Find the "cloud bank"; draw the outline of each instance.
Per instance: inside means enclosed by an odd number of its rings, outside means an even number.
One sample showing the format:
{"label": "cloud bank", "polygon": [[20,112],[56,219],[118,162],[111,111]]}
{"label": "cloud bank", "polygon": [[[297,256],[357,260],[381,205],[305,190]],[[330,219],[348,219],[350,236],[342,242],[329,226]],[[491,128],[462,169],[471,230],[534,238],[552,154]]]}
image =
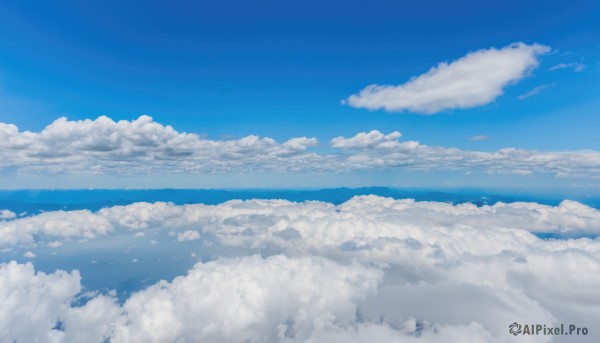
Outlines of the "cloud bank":
{"label": "cloud bank", "polygon": [[182,133],[154,121],[149,116],[142,116],[135,120],[115,122],[106,116],[93,120],[69,121],[62,117],[38,133],[26,131],[20,132],[15,125],[0,123],[0,172],[6,175],[130,175],[246,173],[344,172],[366,170],[448,171],[455,170],[468,171],[477,170],[495,173],[526,175],[534,173],[551,174],[562,177],[600,177],[600,151],[542,151],[508,148],[492,151],[472,151],[440,146],[428,146],[416,141],[401,141],[401,134],[396,131],[387,134],[377,131],[361,132],[352,137],[336,137],[330,140],[328,152],[310,151],[319,144],[315,138],[297,137],[281,143],[267,137],[249,136],[236,140],[209,140],[192,133]]}
{"label": "cloud bank", "polygon": [[[415,228],[428,235],[435,233],[438,227],[462,229],[468,228],[477,232],[491,228],[506,230],[519,230],[536,233],[553,233],[565,236],[600,235],[600,211],[575,201],[566,200],[556,206],[522,202],[493,204],[480,207],[470,204],[455,205],[437,202],[417,202],[411,199],[395,200],[373,196],[354,198],[338,206],[321,202],[296,203],[280,200],[229,201],[219,205],[192,204],[188,205],[177,205],[162,202],[152,203],[140,202],[125,206],[116,206],[102,209],[96,212],[86,210],[66,211],[54,211],[0,222],[0,247],[45,245],[60,246],[61,241],[86,239],[91,240],[119,230],[129,230],[143,234],[143,230],[158,229],[175,231],[178,241],[198,240],[203,233],[215,234],[226,244],[250,246],[258,246],[265,243],[298,245],[308,243],[320,245],[326,244],[339,245],[347,242],[348,238],[338,227],[356,227],[356,220],[366,220],[363,227],[359,225],[357,229],[366,230],[375,225],[379,228],[374,234],[379,235],[387,229],[386,222],[390,220],[388,235],[403,239],[411,236],[392,228]],[[479,241],[479,247],[496,251],[491,240],[488,248]],[[385,218],[376,218],[379,211],[385,211]],[[328,227],[329,222],[335,223],[336,231]]]}
{"label": "cloud bank", "polygon": [[372,131],[368,133],[360,133],[351,138],[337,137],[331,141],[332,146],[346,152],[345,158],[341,164],[342,169],[388,169],[392,168],[410,170],[428,171],[439,170],[460,170],[464,171],[477,170],[483,170],[490,173],[528,175],[534,173],[551,174],[562,177],[573,176],[586,177],[600,175],[600,152],[587,150],[554,152],[507,148],[491,152],[464,150],[449,147],[433,146],[428,146],[415,141],[399,141],[401,135],[398,131],[385,135],[378,131]]}
{"label": "cloud bank", "polygon": [[353,107],[374,110],[383,109],[390,112],[399,112],[406,111],[427,114],[433,114],[444,110],[472,108],[490,103],[503,93],[504,87],[525,77],[533,69],[539,65],[539,56],[549,52],[551,48],[537,44],[529,45],[522,43],[515,43],[500,49],[493,48],[480,50],[469,53],[463,57],[450,63],[443,62],[432,68],[426,73],[418,76],[401,85],[369,85],[357,94],[351,96],[344,102]]}
{"label": "cloud bank", "polygon": [[108,117],[102,116],[94,120],[70,121],[63,117],[58,119],[38,133],[26,131],[21,133],[15,125],[0,123],[0,152],[2,156],[0,164],[0,168],[5,169],[15,168],[23,172],[63,172],[67,170],[71,173],[148,173],[167,170],[193,172],[227,172],[243,166],[246,171],[260,170],[263,163],[269,164],[284,158],[290,165],[284,168],[282,163],[278,166],[284,170],[294,168],[294,156],[317,144],[316,139],[303,137],[294,138],[282,143],[278,143],[272,139],[255,136],[248,136],[238,140],[220,141],[205,140],[194,134],[176,132],[171,126],[165,126],[155,122],[148,116],[140,116],[137,120],[115,122]]}
{"label": "cloud bank", "polygon": [[[193,266],[186,274],[136,292],[119,304],[112,294],[83,293],[78,271],[35,272],[32,264],[9,263],[0,265],[0,300],[4,305],[0,311],[0,340],[64,342],[95,341],[130,342],[145,341],[162,342],[195,341],[230,342],[446,342],[450,341],[507,342],[516,339],[508,333],[508,325],[514,321],[545,324],[572,323],[590,328],[590,334],[576,341],[595,342],[600,336],[593,328],[600,318],[600,238],[588,238],[541,240],[531,232],[553,232],[562,237],[600,234],[600,211],[568,200],[555,207],[532,203],[498,203],[492,206],[399,200],[374,196],[358,196],[338,206],[316,201],[297,203],[281,200],[237,200],[211,206],[199,204],[177,206],[169,203],[142,203],[106,208],[97,212],[59,211],[1,222],[0,232],[12,232],[17,238],[3,238],[3,244],[15,247],[24,236],[27,244],[40,244],[46,241],[112,233],[118,230],[168,230],[176,237],[212,235],[223,246],[245,247],[248,255],[223,257]],[[523,336],[518,339],[529,342],[549,342],[553,336]],[[81,226],[89,220],[101,229]],[[178,244],[199,244],[202,239]],[[24,229],[30,236],[17,234]]]}

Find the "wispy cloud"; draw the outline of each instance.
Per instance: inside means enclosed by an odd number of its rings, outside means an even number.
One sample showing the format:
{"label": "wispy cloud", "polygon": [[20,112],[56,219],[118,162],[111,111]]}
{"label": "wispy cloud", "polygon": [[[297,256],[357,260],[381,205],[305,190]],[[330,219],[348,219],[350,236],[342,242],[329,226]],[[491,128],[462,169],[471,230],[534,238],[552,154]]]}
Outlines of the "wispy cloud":
{"label": "wispy cloud", "polygon": [[544,90],[550,87],[550,85],[540,85],[522,94],[517,97],[519,100],[523,100],[532,96],[534,96],[538,94]]}
{"label": "wispy cloud", "polygon": [[484,141],[489,139],[489,136],[480,134],[481,135],[477,135],[470,137],[470,140],[475,141]]}
{"label": "wispy cloud", "polygon": [[550,48],[542,45],[534,44],[515,43],[500,49],[492,48],[472,52],[461,58],[450,63],[443,62],[432,68],[426,73],[416,77],[401,85],[370,85],[357,94],[351,96],[342,102],[354,107],[372,110],[383,109],[392,112],[408,111],[425,114],[433,114],[447,109],[470,108],[488,104],[501,95],[505,86],[518,81],[539,65],[538,57],[549,52]]}
{"label": "wispy cloud", "polygon": [[579,63],[576,62],[572,63],[561,63],[556,65],[549,68],[548,69],[549,71],[553,71],[561,69],[569,68],[573,68],[575,72],[580,72],[584,70],[586,66],[582,63]]}

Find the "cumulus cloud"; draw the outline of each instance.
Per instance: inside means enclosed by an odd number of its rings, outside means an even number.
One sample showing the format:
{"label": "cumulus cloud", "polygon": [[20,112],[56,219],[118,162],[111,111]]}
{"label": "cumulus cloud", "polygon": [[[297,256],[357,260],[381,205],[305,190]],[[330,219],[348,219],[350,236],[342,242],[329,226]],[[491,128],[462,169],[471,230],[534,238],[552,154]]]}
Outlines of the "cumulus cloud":
{"label": "cumulus cloud", "polygon": [[83,306],[75,307],[71,305],[75,298],[81,291],[81,278],[77,271],[68,272],[60,271],[50,274],[35,272],[32,264],[18,264],[14,261],[6,264],[0,264],[0,300],[3,304],[0,308],[0,342],[101,342],[112,334],[112,324],[121,312],[113,297],[97,295]]}
{"label": "cumulus cloud", "polygon": [[17,216],[16,213],[13,212],[9,210],[3,209],[4,210],[0,210],[0,220],[5,219],[12,219],[16,217]]}
{"label": "cumulus cloud", "polygon": [[356,307],[358,302],[374,291],[383,273],[357,264],[342,265],[326,259],[314,257],[294,258],[275,256],[266,259],[255,256],[238,259],[223,259],[205,264],[199,263],[185,276],[176,278],[171,282],[161,282],[132,296],[123,306],[126,316],[118,323],[113,342],[148,341],[162,342],[189,341],[236,342],[254,341],[261,342],[305,341],[315,329],[347,325],[356,321]]}
{"label": "cumulus cloud", "polygon": [[[314,138],[300,137],[281,143],[267,137],[249,136],[236,140],[216,141],[204,139],[195,134],[177,132],[171,127],[154,122],[151,117],[144,115],[133,121],[114,121],[108,117],[102,116],[94,120],[70,121],[63,117],[58,119],[38,133],[26,131],[21,133],[15,125],[0,123],[0,169],[15,168],[22,172],[28,172],[111,173],[145,173],[169,170],[176,172],[204,172],[227,171],[237,168],[241,168],[247,171],[269,169],[286,169],[285,164],[292,168],[295,155],[318,143]],[[287,160],[286,164],[276,162],[283,157]]]}
{"label": "cumulus cloud", "polygon": [[348,149],[362,149],[385,148],[396,148],[400,146],[398,140],[401,136],[400,132],[395,131],[387,135],[384,134],[376,130],[373,130],[368,133],[361,132],[353,137],[347,139],[341,136],[332,139],[331,146],[335,148]]}
{"label": "cumulus cloud", "polygon": [[[95,120],[73,121],[59,119],[39,133],[21,132],[13,125],[0,124],[0,171],[6,174],[15,173],[31,175],[37,174],[50,175],[56,173],[82,175],[91,173],[117,175],[197,174],[230,173],[266,173],[323,172],[336,173],[348,171],[397,169],[422,171],[427,170],[479,170],[494,173],[530,174],[535,173],[549,173],[562,177],[600,177],[600,153],[596,151],[541,151],[507,148],[492,152],[463,150],[445,146],[428,146],[413,140],[401,141],[402,135],[396,131],[386,134],[376,130],[361,132],[351,137],[335,137],[330,142],[331,149],[326,152],[314,152],[309,149],[318,144],[317,139],[302,137],[293,138],[279,144],[274,139],[249,136],[238,140],[218,141],[203,139],[197,135],[177,132],[173,128],[154,122],[150,117],[142,116],[136,120],[115,122],[105,116]],[[12,219],[10,212],[2,212],[3,219]]]}
{"label": "cumulus cloud", "polygon": [[432,68],[426,73],[412,79],[401,85],[372,85],[368,86],[358,93],[349,97],[345,102],[352,107],[363,108],[371,110],[384,109],[391,112],[407,111],[425,114],[433,114],[447,109],[470,108],[488,104],[502,94],[505,86],[518,81],[528,75],[530,71],[539,65],[539,56],[551,51],[548,47],[537,44],[528,45],[523,43],[515,43],[500,49],[492,48],[475,51],[450,63],[443,62]]}
{"label": "cumulus cloud", "polygon": [[70,239],[92,239],[105,234],[112,230],[113,226],[105,218],[87,210],[82,210],[78,211],[60,211],[46,212],[34,216],[14,219],[10,221],[4,221],[0,222],[0,245],[23,244],[21,245],[33,244],[39,241],[48,241],[49,244],[56,246],[57,243],[52,243],[53,238]]}
{"label": "cumulus cloud", "polygon": [[192,230],[188,230],[178,234],[177,239],[179,241],[189,241],[196,240],[200,238],[200,234],[198,231]]}
{"label": "cumulus cloud", "polygon": [[[599,335],[591,330],[600,318],[600,301],[595,291],[600,287],[600,238],[540,239],[531,232],[553,232],[564,238],[600,235],[600,211],[568,199],[556,206],[520,202],[487,206],[393,199],[374,196],[358,196],[340,205],[311,201],[297,203],[281,200],[234,200],[219,205],[144,203],[107,208],[90,214],[102,218],[98,223],[109,222],[113,230],[161,230],[212,236],[222,245],[248,248],[252,256],[224,257],[195,265],[186,275],[160,282],[133,294],[119,306],[112,295],[94,295],[81,307],[72,304],[82,291],[78,272],[35,273],[31,264],[0,264],[0,301],[8,305],[0,309],[0,340],[65,342],[109,340],[113,342],[153,341],[158,342],[195,341],[230,342],[441,342],[458,341],[507,342],[515,340],[506,330],[513,321],[545,324],[574,323],[590,328],[590,335],[577,338],[584,343],[598,341]],[[520,340],[531,342],[549,342],[549,336],[522,336]],[[54,214],[69,220],[79,221],[79,216],[60,211]],[[268,255],[277,246],[278,255],[263,257],[257,254]],[[28,217],[11,221],[17,224]]]}
{"label": "cumulus cloud", "polygon": [[569,176],[591,176],[600,174],[600,152],[587,150],[553,152],[549,151],[540,151],[511,148],[505,148],[490,152],[465,150],[450,147],[428,146],[416,141],[398,141],[400,134],[396,132],[386,135],[375,130],[368,133],[360,133],[350,138],[338,137],[331,141],[332,146],[351,152],[343,162],[343,168],[350,169],[369,169],[400,168],[410,170],[468,170],[477,169],[495,173],[517,174],[546,173]]}

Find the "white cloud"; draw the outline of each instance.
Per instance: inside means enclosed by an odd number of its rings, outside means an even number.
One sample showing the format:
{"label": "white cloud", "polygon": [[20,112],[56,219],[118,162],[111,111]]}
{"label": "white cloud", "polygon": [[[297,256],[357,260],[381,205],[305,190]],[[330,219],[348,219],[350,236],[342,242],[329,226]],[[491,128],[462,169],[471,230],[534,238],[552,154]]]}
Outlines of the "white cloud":
{"label": "white cloud", "polygon": [[489,139],[489,136],[479,134],[481,135],[477,135],[470,137],[470,140],[475,141],[484,141]]}
{"label": "white cloud", "polygon": [[47,274],[40,272],[35,272],[32,264],[18,264],[14,262],[0,265],[0,326],[0,342],[100,342],[112,334],[111,324],[121,312],[113,297],[96,296],[81,307],[72,307],[71,303],[81,291],[80,276],[77,271],[70,272],[58,271],[52,274]]}
{"label": "white cloud", "polygon": [[[185,205],[140,203],[103,209],[90,215],[103,218],[91,220],[98,223],[110,222],[111,230],[162,230],[181,234],[196,228],[199,235],[210,234],[224,245],[250,248],[250,254],[264,252],[275,247],[283,254],[264,258],[258,255],[223,258],[195,265],[186,275],[158,283],[132,295],[119,307],[112,296],[94,296],[82,307],[73,307],[72,300],[82,291],[78,272],[35,273],[31,264],[4,263],[0,268],[0,301],[8,305],[0,310],[0,340],[65,342],[98,341],[107,336],[114,342],[156,341],[277,342],[447,342],[456,341],[509,342],[515,339],[506,330],[513,321],[544,324],[573,323],[590,328],[590,336],[577,338],[584,343],[598,341],[599,334],[591,330],[600,319],[600,300],[596,292],[600,285],[600,238],[541,240],[530,232],[553,232],[563,235],[600,235],[600,211],[567,199],[556,206],[520,202],[487,206],[391,199],[374,196],[358,196],[340,205],[312,201],[297,203],[281,200],[236,200],[213,206],[199,204]],[[48,213],[56,222],[61,215],[64,228],[76,227],[82,216],[61,211]],[[520,340],[531,342],[549,341],[545,336],[522,336]],[[33,217],[12,220],[18,226],[20,221],[37,220]],[[63,321],[63,330],[51,329]]]}
{"label": "white cloud", "polygon": [[[224,242],[253,242],[259,238],[272,242],[287,242],[293,245],[310,241],[314,230],[325,230],[329,232],[327,236],[313,238],[324,243],[339,245],[346,241],[344,237],[334,238],[335,232],[318,223],[312,224],[314,219],[329,218],[333,224],[339,221],[343,225],[356,226],[345,218],[349,212],[354,217],[363,212],[368,219],[376,213],[377,209],[389,211],[388,216],[394,214],[394,222],[389,226],[402,225],[428,230],[433,226],[448,227],[449,223],[458,227],[471,227],[477,230],[488,227],[524,230],[534,232],[553,232],[566,235],[600,234],[600,211],[577,202],[565,200],[558,206],[550,206],[533,203],[497,203],[492,206],[477,207],[471,204],[454,205],[435,202],[416,202],[410,199],[394,201],[390,199],[369,196],[354,198],[336,207],[328,203],[318,202],[296,203],[280,200],[231,201],[212,206],[203,204],[177,205],[162,202],[152,203],[141,202],[125,206],[116,206],[102,209],[96,212],[84,211],[56,211],[0,223],[0,246],[49,244],[56,247],[63,240],[86,238],[90,240],[117,230],[135,230],[161,229],[171,232],[179,241],[200,238],[201,233],[217,234]],[[316,227],[306,232],[299,228],[312,225]],[[132,245],[126,251],[131,251],[136,245]],[[380,223],[381,231],[386,227]]]}
{"label": "white cloud", "polygon": [[408,111],[426,114],[433,114],[447,109],[470,108],[484,105],[491,102],[503,93],[503,88],[522,79],[539,64],[538,57],[550,51],[548,47],[536,44],[528,45],[521,43],[515,43],[500,49],[492,48],[472,52],[461,58],[450,63],[443,62],[432,68],[426,73],[414,78],[399,86],[387,85],[370,85],[355,95],[350,96],[346,101],[350,106],[372,110],[383,109],[392,112]]}
{"label": "white cloud", "polygon": [[[398,168],[408,170],[420,170],[424,171],[439,170],[471,170],[475,169],[498,173],[513,173],[517,171],[528,175],[534,172],[541,173],[562,174],[572,176],[590,176],[600,174],[600,152],[587,150],[565,151],[556,152],[528,150],[512,148],[506,148],[491,152],[464,150],[448,147],[427,146],[416,141],[392,141],[397,133],[385,135],[376,130],[369,133],[360,133],[351,138],[337,137],[332,141],[332,145],[342,150],[352,150],[352,154],[347,155],[343,163],[343,168],[352,170],[369,169],[383,169]],[[373,142],[369,145],[359,146],[357,142]]]}
{"label": "white cloud", "polygon": [[22,255],[25,257],[28,258],[32,259],[30,258],[35,258],[37,255],[30,251],[28,251]]}
{"label": "white cloud", "polygon": [[540,85],[522,94],[517,97],[519,100],[523,100],[530,97],[538,94],[545,89],[549,88],[551,86],[547,85]]}
{"label": "white cloud", "polygon": [[45,212],[34,216],[14,219],[10,221],[4,221],[0,222],[0,245],[23,244],[32,244],[36,242],[46,240],[50,243],[54,238],[69,239],[81,238],[86,239],[92,239],[100,235],[104,235],[114,228],[106,219],[87,210],[66,212],[62,211]]}
{"label": "white cloud", "polygon": [[331,140],[331,146],[335,148],[348,149],[362,149],[385,148],[395,148],[399,147],[398,139],[402,136],[397,130],[387,135],[385,135],[377,130],[373,130],[368,133],[361,132],[351,138],[347,139],[343,137],[337,137]]}
{"label": "white cloud", "polygon": [[575,72],[580,72],[584,70],[586,66],[582,63],[560,63],[554,66],[553,66],[548,69],[549,71],[553,71],[561,69],[569,68],[573,68]]}
{"label": "white cloud", "polygon": [[9,210],[3,209],[5,210],[0,210],[0,220],[12,219],[16,217],[16,213],[13,212]]}
{"label": "white cloud", "polygon": [[294,167],[294,156],[317,144],[317,140],[313,138],[297,137],[280,144],[271,138],[260,138],[256,136],[249,136],[236,140],[220,141],[206,140],[195,134],[177,132],[170,126],[164,126],[155,122],[148,116],[142,116],[132,121],[114,121],[104,115],[94,120],[69,121],[65,118],[59,118],[39,133],[20,132],[15,125],[0,123],[0,169],[15,168],[22,172],[67,173],[147,173],[168,170],[175,172],[202,172],[229,171],[240,167],[247,171],[269,169],[286,170],[286,163],[273,164],[280,159],[285,158],[290,168]]}
{"label": "white cloud", "polygon": [[[557,175],[564,177],[589,177],[600,176],[600,152],[587,150],[554,152],[507,148],[492,152],[462,150],[451,147],[425,145],[413,140],[403,141],[398,130],[387,134],[376,130],[361,132],[352,137],[335,137],[330,142],[330,149],[326,152],[314,152],[309,150],[318,141],[303,137],[292,138],[283,143],[277,143],[273,139],[250,136],[235,141],[214,141],[201,139],[196,135],[177,132],[170,127],[153,122],[149,117],[143,116],[131,122],[123,121],[115,122],[103,116],[93,121],[67,121],[61,118],[40,133],[20,132],[12,125],[0,124],[0,169],[4,174],[35,175],[71,174],[79,176],[91,173],[125,176],[140,175],[165,175],[256,174],[310,172],[335,173],[364,170],[395,170],[422,171],[477,170],[499,173],[511,173],[519,171]],[[4,219],[13,219],[11,212],[3,212]]]}
{"label": "white cloud", "polygon": [[317,328],[330,327],[355,321],[357,303],[374,291],[382,275],[381,271],[368,269],[356,263],[345,266],[323,258],[309,257],[292,259],[277,255],[266,259],[254,256],[240,259],[223,259],[205,264],[199,263],[184,276],[176,278],[169,283],[163,281],[141,292],[134,294],[123,306],[126,315],[116,328],[113,342],[147,341],[162,342],[172,342],[182,339],[188,341],[235,342],[253,341],[260,342],[281,342],[287,339],[303,341]]}
{"label": "white cloud", "polygon": [[196,240],[200,238],[200,234],[198,231],[194,230],[189,230],[178,234],[177,239],[177,241],[181,241],[179,242],[185,241],[189,241]]}

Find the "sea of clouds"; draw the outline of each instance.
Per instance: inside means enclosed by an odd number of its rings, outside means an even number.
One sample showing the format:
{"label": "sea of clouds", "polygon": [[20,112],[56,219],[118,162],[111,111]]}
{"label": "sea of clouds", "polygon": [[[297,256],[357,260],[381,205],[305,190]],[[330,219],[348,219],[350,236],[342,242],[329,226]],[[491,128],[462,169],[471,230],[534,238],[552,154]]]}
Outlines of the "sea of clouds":
{"label": "sea of clouds", "polygon": [[[63,242],[94,239],[124,231],[138,236],[153,231],[169,232],[176,244],[201,244],[203,237],[213,237],[225,247],[243,247],[247,253],[222,256],[195,264],[185,275],[155,283],[119,302],[114,292],[101,292],[84,289],[79,271],[36,272],[35,263],[4,262],[0,269],[0,341],[33,342],[448,342],[595,342],[599,340],[600,304],[600,238],[600,211],[574,201],[564,201],[555,207],[533,203],[500,203],[490,206],[392,199],[375,196],[358,196],[340,205],[314,201],[298,203],[281,200],[229,201],[218,205],[155,203],[137,203],[91,211],[55,211],[24,217],[5,211],[0,222],[0,247],[5,254],[13,249],[34,249],[41,246],[61,249]],[[573,337],[533,336],[513,337],[507,327],[514,322],[553,325],[564,323],[588,327],[589,335]],[[551,233],[562,239],[539,239],[540,233]]]}

